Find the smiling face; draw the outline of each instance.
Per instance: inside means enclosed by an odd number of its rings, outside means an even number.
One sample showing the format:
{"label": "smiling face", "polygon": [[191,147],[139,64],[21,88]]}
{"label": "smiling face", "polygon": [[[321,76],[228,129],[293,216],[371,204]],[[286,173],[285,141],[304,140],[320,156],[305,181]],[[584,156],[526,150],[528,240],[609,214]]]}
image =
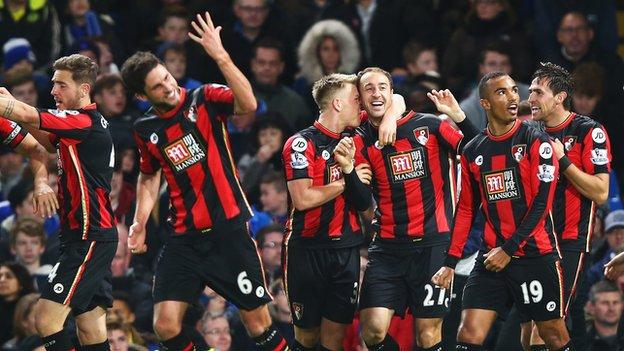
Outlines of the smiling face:
{"label": "smiling face", "polygon": [[517,117],[519,99],[518,88],[514,80],[510,76],[504,75],[489,80],[486,89],[486,93],[483,99],[481,99],[481,105],[486,111],[488,117],[501,124],[506,124],[513,123]]}
{"label": "smiling face", "polygon": [[176,107],[180,100],[180,88],[176,81],[166,68],[163,65],[159,64],[146,75],[145,81],[144,94],[140,94],[141,97],[148,100],[157,110],[168,111]]}
{"label": "smiling face", "polygon": [[380,72],[371,71],[366,73],[361,77],[359,87],[361,100],[364,108],[373,122],[374,121],[380,121],[389,107],[391,107],[393,90],[392,91],[391,83],[386,75]]}
{"label": "smiling face", "polygon": [[554,113],[556,108],[563,100],[562,92],[555,95],[548,85],[548,80],[543,78],[544,79],[534,78],[529,89],[530,94],[528,100],[530,104],[531,108],[532,117],[534,120],[538,120],[546,122]]}

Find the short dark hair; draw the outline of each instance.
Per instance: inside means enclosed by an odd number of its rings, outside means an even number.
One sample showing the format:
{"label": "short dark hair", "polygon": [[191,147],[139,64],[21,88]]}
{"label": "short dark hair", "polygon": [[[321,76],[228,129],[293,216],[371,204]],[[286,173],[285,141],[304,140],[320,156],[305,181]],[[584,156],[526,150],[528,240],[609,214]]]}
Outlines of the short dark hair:
{"label": "short dark hair", "polygon": [[486,91],[490,80],[505,76],[508,76],[508,74],[504,72],[500,71],[496,71],[488,73],[482,77],[478,85],[478,87],[479,95],[480,99],[484,99],[486,95]]}
{"label": "short dark hair", "polygon": [[17,241],[17,237],[19,233],[23,233],[29,237],[38,238],[44,248],[47,242],[47,237],[44,230],[43,224],[35,218],[28,216],[17,218],[16,222],[10,232],[10,243],[11,247],[15,246]]}
{"label": "short dark hair", "polygon": [[572,73],[572,77],[575,87],[575,91],[580,94],[585,95],[590,97],[603,96],[603,89],[605,70],[595,62],[590,61],[578,65]]}
{"label": "short dark hair", "polygon": [[563,102],[563,106],[568,110],[571,109],[571,105],[572,95],[574,91],[574,82],[570,74],[567,70],[560,66],[550,62],[541,62],[539,67],[533,75],[532,80],[540,80],[545,79],[548,81],[547,85],[553,92],[555,94],[562,92],[566,92],[567,96]]}
{"label": "short dark hair", "polygon": [[123,86],[123,81],[119,75],[115,74],[107,74],[98,78],[95,83],[92,90],[92,95],[94,96],[100,94],[103,90],[110,89],[114,87],[118,84],[122,84]]}
{"label": "short dark hair", "polygon": [[1,264],[0,263],[0,267],[5,267],[9,269],[15,276],[21,288],[19,292],[20,297],[28,294],[36,292],[34,286],[34,282],[27,268],[20,264],[15,262],[5,262]]}
{"label": "short dark hair", "polygon": [[171,51],[172,52],[179,54],[185,57],[186,59],[187,55],[187,51],[184,45],[176,43],[170,43],[166,45],[160,50],[159,58],[164,61],[167,53]]}
{"label": "short dark hair", "polygon": [[268,225],[259,230],[256,236],[256,241],[258,246],[262,247],[264,244],[266,235],[269,233],[275,232],[284,233],[284,227],[280,224],[276,223],[272,223]]}
{"label": "short dark hair", "polygon": [[10,206],[14,212],[16,208],[22,204],[26,200],[29,193],[33,191],[34,187],[32,180],[27,177],[24,177],[16,184],[12,187],[7,196]]}
{"label": "short dark hair", "polygon": [[595,303],[597,299],[596,295],[601,293],[616,292],[620,294],[620,298],[624,297],[616,284],[610,281],[606,280],[601,280],[593,285],[590,290],[589,295],[589,300],[593,303]]}
{"label": "short dark hair", "polygon": [[393,80],[391,74],[387,71],[381,68],[377,67],[367,67],[357,73],[357,84],[359,88],[359,86],[363,75],[367,73],[380,73],[386,76],[388,80],[390,85],[390,89],[394,88],[393,84]]}
{"label": "short dark hair", "polygon": [[126,60],[122,66],[121,75],[125,85],[131,94],[144,94],[145,82],[146,77],[150,71],[160,64],[164,66],[164,65],[155,55],[150,52],[143,51],[139,51]]}
{"label": "short dark hair", "polygon": [[403,54],[403,58],[406,65],[407,64],[416,61],[421,54],[426,51],[435,51],[434,47],[427,46],[415,40],[411,40],[404,46],[402,54]]}
{"label": "short dark hair", "polygon": [[282,145],[288,138],[291,134],[291,132],[288,124],[280,113],[276,111],[268,111],[263,114],[256,117],[252,126],[250,133],[250,138],[249,138],[252,149],[256,150],[260,147],[258,139],[259,132],[265,129],[272,128],[279,129],[282,133]]}
{"label": "short dark hair", "polygon": [[488,52],[495,52],[499,54],[507,56],[511,63],[511,56],[509,47],[506,43],[502,42],[494,42],[487,45],[480,51],[479,56],[479,63],[482,64],[485,62],[485,59]]}
{"label": "short dark hair", "polygon": [[188,22],[190,18],[190,15],[188,11],[184,6],[178,5],[171,5],[164,7],[160,14],[158,20],[158,27],[162,27],[166,23],[168,19],[173,17],[176,18],[183,18]]}
{"label": "short dark hair", "polygon": [[14,88],[23,84],[31,82],[34,84],[35,82],[32,70],[24,67],[18,67],[20,68],[15,68],[6,73],[4,81],[6,87],[10,92]]}
{"label": "short dark hair", "polygon": [[90,85],[92,88],[95,83],[99,69],[97,63],[88,57],[80,54],[73,54],[71,55],[62,57],[56,60],[53,65],[53,70],[63,70],[71,72],[73,80],[81,84],[85,83]]}
{"label": "short dark hair", "polygon": [[253,48],[253,58],[256,58],[258,48],[265,48],[277,50],[281,61],[284,61],[284,47],[283,43],[279,40],[275,38],[271,37],[265,37],[260,40]]}
{"label": "short dark hair", "polygon": [[262,177],[260,185],[261,184],[273,184],[277,192],[283,192],[287,191],[287,188],[285,178],[282,172],[276,171],[272,171],[267,173]]}

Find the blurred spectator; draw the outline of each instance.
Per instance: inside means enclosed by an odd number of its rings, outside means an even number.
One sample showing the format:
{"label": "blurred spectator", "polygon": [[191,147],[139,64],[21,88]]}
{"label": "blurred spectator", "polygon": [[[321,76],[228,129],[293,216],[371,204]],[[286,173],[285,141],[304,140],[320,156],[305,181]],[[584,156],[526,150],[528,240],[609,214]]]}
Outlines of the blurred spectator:
{"label": "blurred spectator", "polygon": [[108,44],[114,54],[112,56],[120,58],[124,56],[121,44],[114,31],[115,22],[110,16],[99,14],[92,10],[90,0],[68,0],[66,12],[67,16],[67,20],[62,29],[62,38],[63,46],[66,52],[80,42],[91,40],[94,38],[99,38]]}
{"label": "blurred spectator", "polygon": [[534,19],[533,23],[534,41],[538,51],[539,57],[547,57],[559,51],[559,46],[552,34],[557,31],[558,25],[564,15],[572,11],[578,11],[584,14],[592,27],[595,34],[596,42],[601,50],[609,52],[615,52],[618,42],[617,34],[616,1],[609,0],[605,1],[579,0],[574,1],[564,0],[533,0]]}
{"label": "blurred spectator", "polygon": [[35,326],[35,314],[34,307],[41,294],[31,293],[20,298],[16,305],[13,320],[13,332],[14,338],[8,341],[3,345],[2,350],[29,350],[46,351],[43,347],[43,342],[37,332]]}
{"label": "blurred spectator", "polygon": [[622,91],[622,82],[624,82],[624,64],[621,58],[614,53],[603,51],[594,46],[594,31],[590,26],[585,15],[579,12],[569,12],[563,16],[557,30],[556,37],[560,45],[560,50],[549,57],[550,61],[559,65],[572,72],[580,63],[594,61],[610,73],[605,75],[604,86],[605,98],[612,103],[622,107],[621,99],[624,95]]}
{"label": "blurred spectator", "polygon": [[128,327],[125,325],[116,321],[107,321],[106,325],[108,342],[110,347],[110,351],[139,351],[148,350],[144,347],[136,344],[131,343],[127,336]]}
{"label": "blurred spectator", "polygon": [[297,53],[298,57],[299,72],[293,85],[293,89],[305,99],[311,112],[318,110],[311,93],[313,83],[325,75],[333,73],[340,73],[353,74],[359,66],[360,56],[357,40],[349,27],[337,20],[323,20],[313,25],[306,33],[299,45]]}
{"label": "blurred spectator", "polygon": [[18,100],[34,107],[39,107],[38,100],[39,95],[32,72],[32,71],[27,68],[13,68],[5,77],[4,83],[8,91]]}
{"label": "blurred spectator", "polygon": [[297,131],[307,127],[316,118],[311,113],[302,97],[294,91],[283,84],[278,80],[284,71],[283,46],[281,42],[271,38],[267,38],[260,41],[254,50],[254,56],[251,62],[251,66],[253,74],[252,86],[259,105],[264,104],[267,112],[278,112],[283,116],[288,124],[290,130]]}
{"label": "blurred spectator", "polygon": [[48,68],[52,66],[53,61],[59,57],[61,45],[60,36],[60,24],[56,10],[52,4],[45,0],[8,0],[0,2],[0,45],[3,45],[12,38],[24,37],[31,44],[37,59],[37,64],[36,69],[44,71]]}
{"label": "blurred spectator", "polygon": [[218,316],[227,315],[227,317],[230,317],[231,313],[228,313],[227,305],[227,301],[213,290],[210,287],[206,286],[203,293],[202,300],[207,299],[207,301],[205,304],[205,309],[203,315]]}
{"label": "blurred spectator", "polygon": [[288,0],[278,0],[274,2],[274,7],[278,9],[280,14],[279,20],[286,22],[287,32],[291,34],[291,41],[297,43],[299,43],[311,26],[320,21],[331,19],[337,19],[344,18],[346,8],[345,1],[341,0],[300,0],[296,1]]}
{"label": "blurred spectator", "polygon": [[150,285],[138,279],[134,274],[133,270],[129,267],[130,263],[131,255],[127,248],[127,240],[128,230],[124,223],[118,223],[117,228],[120,238],[117,246],[117,250],[111,264],[112,280],[113,291],[118,292],[123,292],[130,297],[130,306],[134,312],[136,319],[134,322],[135,326],[141,330],[150,330],[151,326],[153,311],[153,303]]}
{"label": "blurred spectator", "polygon": [[124,161],[131,157],[128,150],[134,151],[133,149],[117,150],[119,155],[115,160],[115,164],[111,181],[111,189],[110,193],[111,205],[117,222],[125,223],[129,219],[129,215],[133,208],[136,194],[135,187],[136,186],[126,179],[129,177],[124,175],[123,165]]}
{"label": "blurred spectator", "polygon": [[256,240],[265,274],[268,278],[269,285],[276,277],[280,275],[281,263],[282,244],[284,239],[284,227],[278,224],[272,224],[259,231],[256,237]]}
{"label": "blurred spectator", "polygon": [[623,296],[622,293],[614,283],[608,281],[602,280],[593,285],[590,290],[589,301],[587,305],[589,314],[594,318],[588,332],[588,340],[589,346],[588,351],[600,351],[604,350],[617,351],[624,350],[624,337],[618,334],[618,326],[622,317],[623,305],[622,300]]}
{"label": "blurred spectator", "polygon": [[139,115],[138,111],[134,110],[128,106],[126,89],[120,76],[114,74],[100,76],[97,80],[92,89],[93,101],[98,105],[98,109],[108,121],[112,139],[117,151],[119,151],[135,144],[132,134],[132,126],[135,120]]}
{"label": "blurred spectator", "polygon": [[447,80],[448,86],[458,98],[462,98],[464,93],[477,78],[474,73],[478,73],[479,56],[483,49],[494,42],[502,42],[514,48],[511,64],[515,67],[515,79],[521,81],[527,81],[534,65],[530,47],[530,43],[516,19],[515,14],[507,0],[473,0],[471,10],[467,15],[464,24],[454,32],[444,54],[442,66],[442,74]]}
{"label": "blurred spectator", "polygon": [[[416,41],[409,41],[403,49],[403,57],[407,71],[407,76],[403,77],[393,77],[395,84],[395,90],[407,99],[414,90],[427,90],[438,89],[438,87],[427,87],[426,76],[440,78],[439,72],[437,56],[435,48],[426,46]],[[419,112],[422,110],[414,110]]]}
{"label": "blurred spectator", "polygon": [[406,42],[411,38],[424,43],[431,44],[436,41],[436,25],[433,13],[433,1],[387,0],[356,0],[348,2],[346,13],[343,20],[353,31],[356,35],[360,44],[360,49],[362,56],[361,66],[378,66],[394,74],[399,70],[404,72],[401,52]]}
{"label": "blurred spectator", "polygon": [[282,170],[281,153],[284,142],[291,135],[287,125],[279,113],[269,113],[256,117],[249,136],[250,144],[250,152],[242,156],[237,165],[242,187],[249,201],[255,205],[259,204],[260,194],[260,184],[262,176],[270,172]]}
{"label": "blurred spectator", "polygon": [[188,40],[189,24],[190,15],[184,6],[177,5],[172,5],[163,8],[160,14],[157,31],[157,35],[143,44],[144,49],[146,49],[154,53],[158,53],[163,45],[169,45],[170,43],[183,44]]}
{"label": "blurred spectator", "polygon": [[32,181],[27,178],[22,178],[11,190],[8,195],[8,198],[13,214],[1,222],[0,227],[0,231],[3,237],[8,237],[8,235],[13,229],[18,219],[24,216],[34,216],[33,197],[33,191],[34,187]]}
{"label": "blurred spectator", "polygon": [[[3,49],[4,59],[3,66],[5,85],[12,81],[19,80],[27,74],[31,75],[39,96],[43,106],[53,106],[53,101],[51,95],[49,94],[51,86],[49,76],[45,73],[33,70],[36,59],[31,47],[27,40],[23,38],[12,38],[4,44]],[[30,106],[41,107],[38,105],[32,105]]]}
{"label": "blurred spectator", "polygon": [[260,184],[260,200],[263,212],[270,216],[273,222],[283,225],[285,225],[288,215],[288,202],[286,181],[285,180],[282,171],[275,171],[264,174]]}
{"label": "blurred spectator", "polygon": [[[501,71],[509,75],[513,75],[514,70],[509,49],[505,44],[499,43],[493,43],[482,50],[480,54],[478,72],[477,78],[479,79],[486,74],[496,71]],[[470,92],[469,96],[460,103],[460,106],[472,123],[480,130],[484,129],[487,125],[487,118],[484,109],[481,107],[478,87],[474,86]],[[527,85],[516,80],[520,97],[520,100],[526,100],[529,94]]]}
{"label": "blurred spectator", "polygon": [[[137,345],[145,345],[145,342],[141,336],[136,326],[136,316],[132,309],[131,300],[131,296],[122,291],[113,291],[113,306],[108,311],[108,315],[114,315],[121,324],[126,327],[124,331],[128,342]],[[146,329],[138,327],[143,332],[151,332],[151,326]]]}
{"label": "blurred spectator", "polygon": [[188,90],[197,88],[197,87],[201,86],[201,82],[191,78],[187,74],[187,54],[184,45],[173,43],[164,48],[160,56],[168,70],[176,80],[180,86]]}
{"label": "blurred spectator", "polygon": [[604,220],[604,235],[606,239],[605,248],[603,249],[599,248],[595,251],[601,254],[594,258],[594,264],[589,269],[587,275],[587,282],[589,286],[591,286],[604,278],[604,265],[608,262],[624,247],[624,210],[617,210],[609,213]]}
{"label": "blurred spectator", "polygon": [[10,234],[11,252],[15,257],[15,261],[26,267],[31,275],[46,275],[52,267],[48,265],[48,270],[42,271],[42,265],[41,258],[46,248],[47,238],[40,220],[27,216],[23,216],[18,218]]}
{"label": "blurred spectator", "polygon": [[[572,73],[575,86],[572,103],[574,111],[580,114],[588,116],[599,121],[605,128],[609,134],[612,150],[624,150],[624,139],[616,136],[619,131],[624,130],[624,113],[620,107],[621,103],[614,103],[605,97],[604,84],[606,72],[604,68],[595,62],[590,61],[579,64]],[[624,184],[624,155],[620,152],[612,152],[611,168],[615,171],[616,178],[620,184]]]}
{"label": "blurred spectator", "polygon": [[283,279],[275,279],[270,285],[269,287],[273,300],[268,306],[272,320],[276,327],[288,342],[290,344],[294,343],[294,329],[292,325],[292,316],[290,310],[289,302],[284,287]]}
{"label": "blurred spectator", "polygon": [[229,321],[222,315],[214,316],[206,313],[199,322],[199,326],[198,328],[204,339],[209,346],[220,351],[229,351],[232,344],[232,338]]}
{"label": "blurred spectator", "polygon": [[7,341],[12,338],[13,322],[13,317],[18,301],[21,297],[34,292],[33,282],[27,269],[18,263],[5,262],[0,265],[0,345],[2,345]]}

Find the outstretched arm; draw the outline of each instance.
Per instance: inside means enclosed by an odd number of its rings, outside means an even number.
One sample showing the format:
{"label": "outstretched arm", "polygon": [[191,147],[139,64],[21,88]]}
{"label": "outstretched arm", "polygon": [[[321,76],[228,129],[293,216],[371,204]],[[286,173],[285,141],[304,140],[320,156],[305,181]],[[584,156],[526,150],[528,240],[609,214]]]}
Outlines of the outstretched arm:
{"label": "outstretched arm", "polygon": [[35,108],[17,100],[10,94],[6,88],[0,86],[0,116],[23,125],[31,126],[35,128],[39,128],[39,114],[36,108]]}
{"label": "outstretched arm", "polygon": [[205,18],[198,14],[196,20],[191,23],[197,34],[189,33],[190,38],[201,45],[209,56],[216,62],[234,96],[235,114],[246,119],[245,123],[240,123],[246,126],[252,123],[254,114],[257,107],[257,103],[250,83],[240,70],[234,64],[228,53],[223,46],[220,38],[221,26],[215,27],[208,12],[205,12]]}

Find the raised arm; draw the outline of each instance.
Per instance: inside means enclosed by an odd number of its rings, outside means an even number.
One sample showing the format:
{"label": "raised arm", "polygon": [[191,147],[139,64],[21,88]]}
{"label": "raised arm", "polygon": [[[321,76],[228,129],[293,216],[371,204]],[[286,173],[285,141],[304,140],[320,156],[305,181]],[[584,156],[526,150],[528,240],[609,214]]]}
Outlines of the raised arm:
{"label": "raised arm", "polygon": [[195,21],[190,22],[197,34],[189,32],[189,37],[203,47],[208,55],[216,62],[234,96],[235,114],[246,120],[240,123],[241,126],[246,126],[252,123],[257,104],[250,82],[236,66],[223,46],[220,38],[221,26],[215,27],[208,12],[205,12],[205,19],[198,13]]}
{"label": "raised arm", "polygon": [[6,88],[0,86],[0,116],[25,126],[26,125],[39,129],[39,114],[36,108],[17,100],[10,94]]}

